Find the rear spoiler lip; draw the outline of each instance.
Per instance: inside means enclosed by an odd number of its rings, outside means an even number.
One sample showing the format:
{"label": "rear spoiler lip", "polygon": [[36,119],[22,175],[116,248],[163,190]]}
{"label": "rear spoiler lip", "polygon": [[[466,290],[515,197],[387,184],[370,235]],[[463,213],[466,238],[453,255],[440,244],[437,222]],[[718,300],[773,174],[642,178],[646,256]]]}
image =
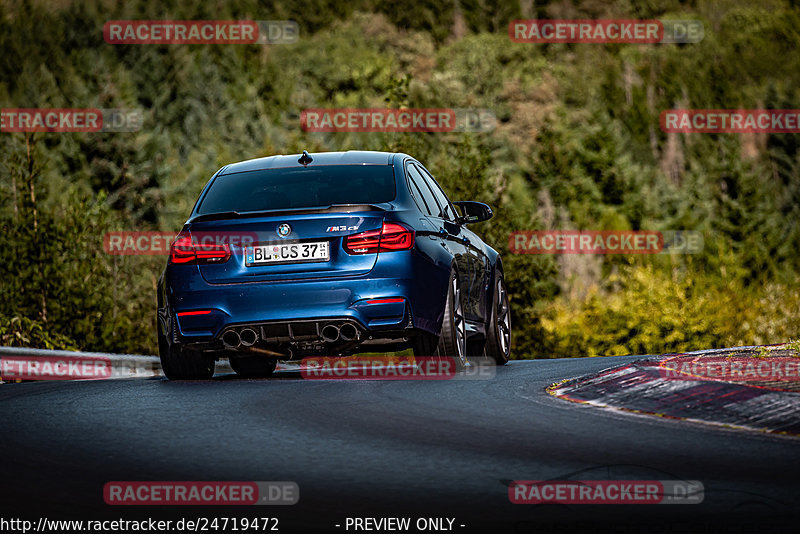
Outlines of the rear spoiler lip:
{"label": "rear spoiler lip", "polygon": [[233,211],[198,215],[191,218],[185,223],[188,224],[206,221],[221,220],[230,220],[247,218],[295,215],[302,215],[320,213],[346,213],[371,211],[380,212],[385,212],[391,209],[391,204],[388,203],[384,204],[338,204],[321,207],[315,207],[284,210],[271,210],[248,212],[237,212]]}

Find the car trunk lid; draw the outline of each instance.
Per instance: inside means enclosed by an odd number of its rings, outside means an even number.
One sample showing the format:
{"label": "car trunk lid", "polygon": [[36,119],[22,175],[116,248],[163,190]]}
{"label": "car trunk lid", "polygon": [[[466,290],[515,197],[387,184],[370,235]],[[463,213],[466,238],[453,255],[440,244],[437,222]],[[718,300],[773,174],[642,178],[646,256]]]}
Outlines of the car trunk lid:
{"label": "car trunk lid", "polygon": [[208,283],[221,284],[276,281],[364,275],[371,271],[377,260],[377,253],[359,254],[348,254],[342,247],[345,236],[381,228],[384,220],[385,210],[373,205],[354,206],[330,206],[326,208],[267,212],[256,214],[219,214],[196,218],[187,226],[192,235],[200,241],[224,242],[230,247],[231,258],[223,263],[207,263],[200,266],[201,275]]}

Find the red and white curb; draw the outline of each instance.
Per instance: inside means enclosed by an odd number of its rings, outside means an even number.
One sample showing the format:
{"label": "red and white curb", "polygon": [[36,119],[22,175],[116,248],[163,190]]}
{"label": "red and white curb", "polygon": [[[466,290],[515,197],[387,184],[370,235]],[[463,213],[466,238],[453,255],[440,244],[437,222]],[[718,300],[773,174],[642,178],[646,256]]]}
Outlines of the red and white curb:
{"label": "red and white curb", "polygon": [[[677,356],[673,354],[640,360],[583,377],[570,379],[550,386],[547,390],[553,396],[566,400],[598,407],[639,414],[655,415],[661,417],[773,433],[800,436],[800,393],[757,387],[743,383],[704,379],[669,378],[661,364],[664,360]],[[739,347],[729,349],[693,352],[685,355],[701,355],[718,356],[758,347]]]}

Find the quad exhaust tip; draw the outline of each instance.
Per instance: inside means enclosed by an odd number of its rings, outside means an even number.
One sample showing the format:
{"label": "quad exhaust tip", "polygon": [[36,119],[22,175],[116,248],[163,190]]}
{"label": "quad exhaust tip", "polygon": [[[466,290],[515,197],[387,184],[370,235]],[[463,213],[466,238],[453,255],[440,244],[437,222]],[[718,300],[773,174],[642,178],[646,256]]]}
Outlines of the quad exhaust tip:
{"label": "quad exhaust tip", "polygon": [[345,323],[340,327],[339,332],[341,339],[345,341],[350,341],[354,339],[358,336],[358,331],[354,325],[350,323]]}
{"label": "quad exhaust tip", "polygon": [[332,324],[329,324],[322,328],[321,335],[324,342],[332,343],[338,340],[340,336],[340,328]]}
{"label": "quad exhaust tip", "polygon": [[258,336],[254,329],[249,328],[245,328],[241,330],[239,335],[241,342],[242,346],[251,347],[258,341]]}
{"label": "quad exhaust tip", "polygon": [[234,330],[229,330],[222,335],[222,340],[226,347],[231,348],[236,348],[242,344],[242,340],[239,334]]}

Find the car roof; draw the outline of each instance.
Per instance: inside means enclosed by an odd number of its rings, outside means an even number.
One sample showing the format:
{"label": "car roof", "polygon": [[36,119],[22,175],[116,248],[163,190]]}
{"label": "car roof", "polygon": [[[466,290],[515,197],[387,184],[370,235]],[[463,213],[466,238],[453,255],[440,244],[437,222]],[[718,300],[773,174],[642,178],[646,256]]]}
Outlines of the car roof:
{"label": "car roof", "polygon": [[[343,152],[324,152],[308,153],[312,158],[312,162],[308,164],[308,167],[323,165],[390,165],[397,154],[388,152],[351,150]],[[254,159],[231,164],[222,169],[221,175],[250,171],[291,167],[302,167],[298,160],[302,154],[294,154],[292,155],[278,155]]]}

